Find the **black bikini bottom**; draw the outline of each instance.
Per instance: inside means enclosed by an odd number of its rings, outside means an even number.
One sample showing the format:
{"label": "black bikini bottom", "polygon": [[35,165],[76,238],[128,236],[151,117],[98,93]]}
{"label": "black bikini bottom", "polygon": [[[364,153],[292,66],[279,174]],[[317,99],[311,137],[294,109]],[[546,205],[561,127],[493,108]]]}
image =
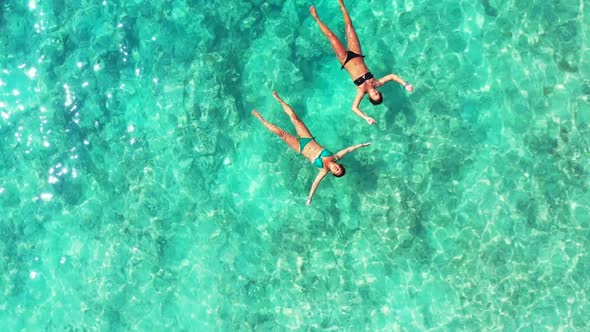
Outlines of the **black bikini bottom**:
{"label": "black bikini bottom", "polygon": [[349,50],[348,49],[346,57],[341,67],[341,69],[344,69],[344,66],[350,61],[355,58],[360,57],[365,57],[364,55],[358,54]]}

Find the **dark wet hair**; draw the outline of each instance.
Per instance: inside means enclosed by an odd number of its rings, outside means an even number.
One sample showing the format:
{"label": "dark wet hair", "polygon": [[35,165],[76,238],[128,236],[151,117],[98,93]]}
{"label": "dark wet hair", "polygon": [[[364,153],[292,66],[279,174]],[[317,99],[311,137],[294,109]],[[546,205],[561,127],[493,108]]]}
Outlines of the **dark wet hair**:
{"label": "dark wet hair", "polygon": [[341,173],[337,175],[333,173],[332,174],[336,177],[340,177],[344,176],[346,172],[344,167],[341,165],[339,165],[342,172]]}
{"label": "dark wet hair", "polygon": [[377,105],[381,104],[383,102],[383,98],[381,93],[378,90],[377,94],[378,92],[379,98],[377,99],[372,99],[369,95],[369,99],[372,104],[376,106]]}

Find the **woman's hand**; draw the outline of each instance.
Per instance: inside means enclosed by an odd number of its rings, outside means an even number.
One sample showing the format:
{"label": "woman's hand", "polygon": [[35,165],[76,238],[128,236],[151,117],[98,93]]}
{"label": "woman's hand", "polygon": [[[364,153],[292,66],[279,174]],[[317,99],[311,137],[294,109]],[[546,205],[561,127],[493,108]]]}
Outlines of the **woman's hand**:
{"label": "woman's hand", "polygon": [[366,118],[365,116],[365,120],[366,120],[368,124],[373,125],[375,122],[376,121],[372,118],[367,116]]}
{"label": "woman's hand", "polygon": [[308,198],[306,202],[306,204],[308,207],[311,203],[311,198]]}
{"label": "woman's hand", "polygon": [[404,86],[407,91],[412,92],[413,92],[414,88],[413,85],[406,83],[405,82]]}
{"label": "woman's hand", "polygon": [[368,146],[372,143],[369,142],[365,143],[360,144],[363,146],[361,147],[364,147]]}

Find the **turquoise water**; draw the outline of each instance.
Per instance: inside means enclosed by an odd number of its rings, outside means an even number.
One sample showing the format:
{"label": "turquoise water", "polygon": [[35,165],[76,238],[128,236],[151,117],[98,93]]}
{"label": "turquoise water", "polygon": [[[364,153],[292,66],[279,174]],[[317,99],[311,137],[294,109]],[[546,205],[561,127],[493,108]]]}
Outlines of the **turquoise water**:
{"label": "turquoise water", "polygon": [[[349,111],[355,89],[308,13],[309,1],[33,1],[3,1],[0,5],[0,325],[6,331],[160,331],[164,330],[209,331],[494,331],[586,331],[590,315],[590,62],[590,4],[584,0],[454,1],[346,1],[372,72],[379,77],[394,71],[416,86],[411,95],[395,84],[383,87],[384,104],[376,108],[365,101],[360,107],[378,122],[372,127]],[[249,112],[256,107],[268,120],[294,133],[288,119],[270,94],[276,89],[298,112],[322,145],[333,151],[368,140],[372,145],[345,156],[346,177],[323,180],[310,208],[304,204],[316,170],[255,120]],[[320,17],[344,39],[342,19],[336,0],[315,1]]]}

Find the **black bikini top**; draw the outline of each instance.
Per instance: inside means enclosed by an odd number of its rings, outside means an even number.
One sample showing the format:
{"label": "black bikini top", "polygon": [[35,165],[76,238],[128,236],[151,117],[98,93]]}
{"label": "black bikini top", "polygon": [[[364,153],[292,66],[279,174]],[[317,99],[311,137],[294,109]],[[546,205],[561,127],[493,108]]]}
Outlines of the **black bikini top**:
{"label": "black bikini top", "polygon": [[361,86],[364,82],[375,77],[373,75],[371,72],[368,72],[355,79],[354,82],[357,86]]}

